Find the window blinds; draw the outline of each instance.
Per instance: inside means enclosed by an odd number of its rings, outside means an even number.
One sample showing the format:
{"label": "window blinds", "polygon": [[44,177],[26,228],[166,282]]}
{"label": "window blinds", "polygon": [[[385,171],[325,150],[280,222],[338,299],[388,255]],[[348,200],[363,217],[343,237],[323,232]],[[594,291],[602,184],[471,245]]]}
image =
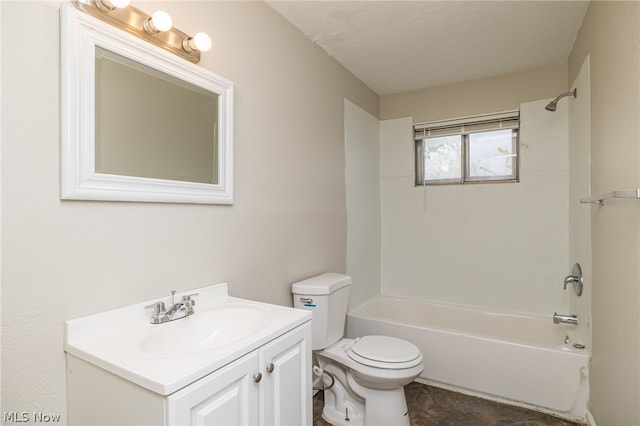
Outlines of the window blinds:
{"label": "window blinds", "polygon": [[415,140],[420,140],[431,137],[449,136],[466,134],[475,132],[499,130],[506,129],[519,129],[519,110],[515,110],[491,114],[487,114],[448,120],[443,120],[424,123],[419,123],[414,125]]}

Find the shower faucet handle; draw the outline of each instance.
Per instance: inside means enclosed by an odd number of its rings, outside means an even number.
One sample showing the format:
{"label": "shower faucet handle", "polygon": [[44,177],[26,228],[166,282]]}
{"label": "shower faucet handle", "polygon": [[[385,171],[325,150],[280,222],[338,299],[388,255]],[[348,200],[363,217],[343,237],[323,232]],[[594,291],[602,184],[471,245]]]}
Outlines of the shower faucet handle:
{"label": "shower faucet handle", "polygon": [[571,283],[574,291],[577,296],[581,296],[583,288],[583,277],[581,268],[579,263],[575,263],[573,266],[571,275],[566,276],[563,283],[563,289],[567,290],[566,289],[568,284]]}
{"label": "shower faucet handle", "polygon": [[564,282],[563,289],[567,289],[566,288],[569,283],[574,283],[579,281],[581,279],[577,276],[571,275],[567,275],[569,276],[565,277]]}

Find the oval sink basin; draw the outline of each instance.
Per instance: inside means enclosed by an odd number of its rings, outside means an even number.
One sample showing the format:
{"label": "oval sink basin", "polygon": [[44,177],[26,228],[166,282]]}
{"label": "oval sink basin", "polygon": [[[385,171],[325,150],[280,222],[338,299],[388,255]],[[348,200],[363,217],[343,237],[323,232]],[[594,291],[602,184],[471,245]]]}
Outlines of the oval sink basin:
{"label": "oval sink basin", "polygon": [[248,337],[260,330],[268,321],[268,317],[265,312],[257,307],[247,305],[231,307],[227,305],[223,308],[204,311],[196,311],[193,315],[166,323],[153,325],[156,329],[143,339],[141,343],[142,350],[148,353],[167,356],[187,354],[194,352],[218,348],[235,343]]}

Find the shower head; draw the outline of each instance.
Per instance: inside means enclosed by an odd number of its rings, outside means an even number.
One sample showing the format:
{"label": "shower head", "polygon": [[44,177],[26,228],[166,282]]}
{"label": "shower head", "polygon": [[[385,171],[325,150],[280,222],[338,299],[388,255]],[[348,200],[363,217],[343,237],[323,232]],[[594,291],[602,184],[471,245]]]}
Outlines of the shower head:
{"label": "shower head", "polygon": [[562,97],[570,96],[573,95],[575,99],[577,96],[577,89],[574,89],[573,91],[562,94],[555,98],[555,99],[545,106],[545,109],[552,112],[556,111],[557,103]]}

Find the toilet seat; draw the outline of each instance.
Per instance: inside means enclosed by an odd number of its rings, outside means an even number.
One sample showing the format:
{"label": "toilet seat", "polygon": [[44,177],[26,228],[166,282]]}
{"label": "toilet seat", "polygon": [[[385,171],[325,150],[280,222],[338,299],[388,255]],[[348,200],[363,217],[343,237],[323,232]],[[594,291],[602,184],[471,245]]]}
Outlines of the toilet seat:
{"label": "toilet seat", "polygon": [[404,340],[387,336],[372,335],[370,336],[365,336],[355,340],[353,344],[346,351],[349,358],[363,365],[379,368],[390,369],[402,369],[414,367],[422,362],[422,355],[419,349],[413,344]]}

